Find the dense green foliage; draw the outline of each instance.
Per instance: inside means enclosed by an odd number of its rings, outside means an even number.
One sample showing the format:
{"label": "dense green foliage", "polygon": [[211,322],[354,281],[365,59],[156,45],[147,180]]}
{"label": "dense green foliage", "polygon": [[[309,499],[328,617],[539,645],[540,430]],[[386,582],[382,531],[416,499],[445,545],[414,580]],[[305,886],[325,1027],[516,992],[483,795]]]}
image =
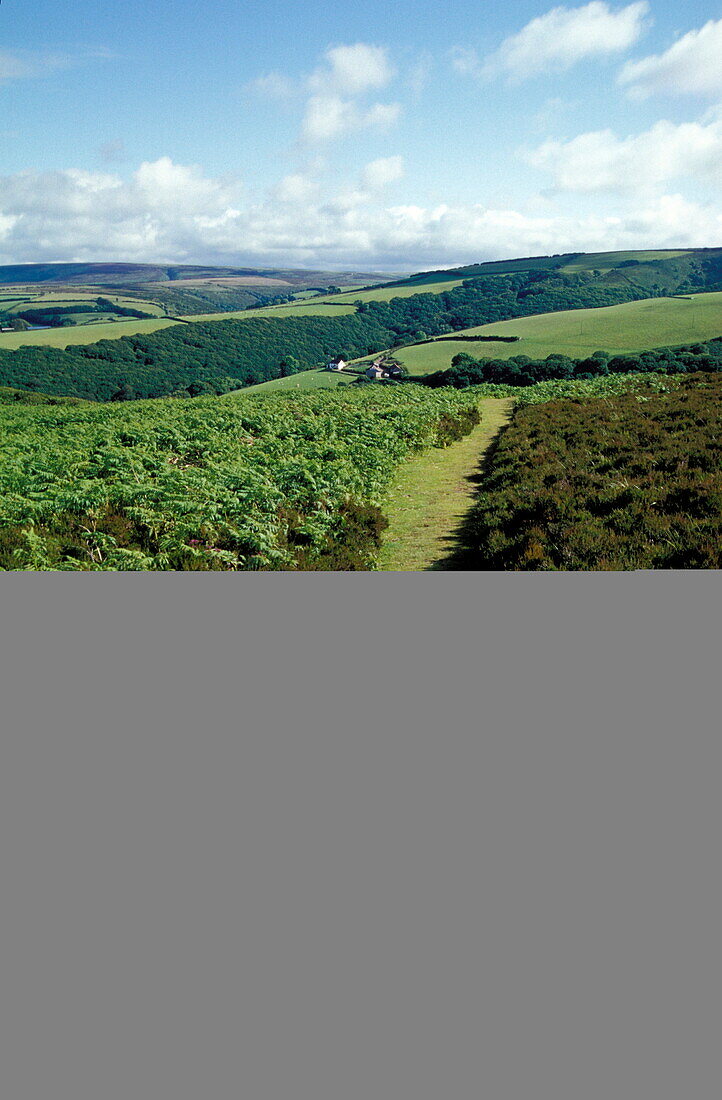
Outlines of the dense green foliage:
{"label": "dense green foliage", "polygon": [[427,337],[446,334],[476,326],[543,313],[580,308],[602,307],[640,299],[646,295],[630,287],[599,287],[592,275],[566,275],[541,270],[500,277],[485,276],[466,280],[461,286],[436,294],[423,293],[387,301],[358,302],[358,311],[363,317],[371,317],[393,334],[393,343],[424,341]]}
{"label": "dense green foliage", "polygon": [[468,550],[462,567],[475,569],[596,570],[722,567],[722,377],[699,374],[680,379],[668,392],[643,395],[632,393],[585,401],[557,400],[518,409],[509,428],[501,435],[464,535]]}
{"label": "dense green foliage", "polygon": [[56,327],[61,326],[71,318],[88,315],[89,320],[95,315],[114,317],[130,317],[138,319],[152,319],[154,314],[135,308],[121,305],[103,297],[99,297],[93,301],[80,302],[64,306],[53,302],[41,303],[37,305],[15,310],[12,316],[27,321],[30,325]]}
{"label": "dense green foliage", "polygon": [[582,379],[544,381],[528,387],[516,387],[488,385],[476,386],[472,389],[474,393],[490,391],[488,396],[494,396],[498,390],[504,390],[503,395],[515,397],[515,407],[538,404],[553,400],[566,399],[585,400],[591,398],[611,396],[627,393],[642,395],[654,393],[665,393],[677,387],[683,379],[681,375],[666,375],[655,373],[648,374],[619,374]]}
{"label": "dense green foliage", "polygon": [[418,387],[351,387],[311,394],[283,394],[56,408],[0,406],[0,439],[4,459],[0,476],[0,565],[1,569],[132,570],[364,569],[372,567],[384,521],[379,506],[396,465],[410,452],[424,446],[442,445],[467,433],[479,419],[476,397],[450,390],[434,393]]}
{"label": "dense green foliage", "polygon": [[105,401],[113,398],[126,386],[126,397],[149,398],[185,391],[194,395],[203,391],[221,393],[315,366],[332,354],[363,355],[384,344],[387,333],[372,321],[351,315],[325,318],[258,318],[177,325],[157,332],[62,349],[42,347],[22,347],[14,351],[0,351],[0,384]]}
{"label": "dense green foliage", "polygon": [[286,299],[284,288],[279,288],[279,294],[262,286],[257,287],[244,285],[232,287],[223,287],[212,284],[186,286],[180,279],[174,286],[161,286],[153,284],[128,288],[124,287],[124,291],[131,289],[140,294],[150,295],[169,315],[188,315],[235,311],[259,307]]}
{"label": "dense green foliage", "polygon": [[541,361],[522,355],[504,359],[475,359],[462,352],[453,358],[451,368],[428,375],[421,380],[423,384],[433,387],[450,386],[461,388],[482,383],[492,383],[519,386],[532,386],[542,381],[582,379],[619,374],[658,372],[669,374],[722,370],[722,337],[710,341],[674,348],[660,348],[631,355],[611,356],[603,350],[583,359],[574,359],[564,355],[550,355]]}
{"label": "dense green foliage", "polygon": [[29,391],[24,391],[16,388],[0,386],[0,404],[47,405],[53,405],[70,404],[74,405],[87,404],[82,399],[66,396],[59,396]]}
{"label": "dense green foliage", "polygon": [[476,385],[464,391],[481,398],[490,397],[497,398],[514,397],[514,407],[537,404],[549,401],[569,398],[582,401],[586,399],[630,393],[642,395],[653,393],[665,393],[677,387],[683,379],[681,375],[649,374],[620,374],[596,377],[588,379],[552,380],[537,383],[531,386],[521,387],[506,384],[484,383]]}

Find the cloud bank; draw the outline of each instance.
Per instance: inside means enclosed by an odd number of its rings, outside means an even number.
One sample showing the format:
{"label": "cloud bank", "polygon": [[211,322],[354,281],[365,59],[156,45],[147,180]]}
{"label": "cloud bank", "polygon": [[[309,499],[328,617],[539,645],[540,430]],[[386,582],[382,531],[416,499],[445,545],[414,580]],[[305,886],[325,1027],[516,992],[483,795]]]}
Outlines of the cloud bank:
{"label": "cloud bank", "polygon": [[512,256],[623,248],[704,246],[722,239],[722,217],[716,204],[691,203],[677,193],[635,202],[621,213],[588,216],[554,212],[544,216],[479,204],[427,207],[410,204],[384,205],[378,196],[380,188],[396,179],[404,167],[389,157],[370,163],[361,175],[366,188],[323,199],[306,176],[288,176],[262,201],[249,202],[240,181],[206,176],[198,167],[178,165],[165,157],[141,164],[128,180],[111,173],[91,173],[72,170],[46,173],[24,172],[0,178],[0,262],[79,261],[191,262],[223,264],[288,265],[329,268],[354,266],[387,269],[432,267]]}

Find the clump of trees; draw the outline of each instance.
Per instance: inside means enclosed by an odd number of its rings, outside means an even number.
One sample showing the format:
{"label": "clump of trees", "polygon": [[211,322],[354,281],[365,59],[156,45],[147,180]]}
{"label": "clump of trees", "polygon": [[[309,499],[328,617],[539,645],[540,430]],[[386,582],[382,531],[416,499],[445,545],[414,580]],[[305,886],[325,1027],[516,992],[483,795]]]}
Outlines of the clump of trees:
{"label": "clump of trees", "polygon": [[582,380],[612,375],[656,372],[666,374],[687,373],[699,371],[715,372],[722,370],[722,336],[711,341],[672,348],[666,347],[640,352],[636,354],[612,356],[601,350],[586,358],[572,358],[564,355],[552,354],[541,360],[522,355],[504,359],[476,359],[463,352],[454,357],[450,368],[427,376],[419,381],[434,388],[448,386],[459,388],[485,383],[501,384],[524,387],[550,380]]}

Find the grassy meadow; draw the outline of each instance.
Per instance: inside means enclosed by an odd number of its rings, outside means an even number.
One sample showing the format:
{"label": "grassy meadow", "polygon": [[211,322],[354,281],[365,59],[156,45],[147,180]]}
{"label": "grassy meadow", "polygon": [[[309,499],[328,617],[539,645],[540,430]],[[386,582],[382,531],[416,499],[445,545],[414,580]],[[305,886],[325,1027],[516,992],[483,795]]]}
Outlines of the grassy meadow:
{"label": "grassy meadow", "polygon": [[419,376],[448,368],[455,354],[466,351],[471,357],[506,359],[522,354],[537,359],[555,353],[583,357],[597,350],[618,354],[705,340],[722,335],[722,292],[692,295],[689,299],[663,298],[647,299],[604,308],[574,310],[526,317],[465,330],[459,335],[520,336],[515,343],[436,340],[431,343],[401,348],[393,353],[412,375]]}
{"label": "grassy meadow", "polygon": [[75,290],[71,292],[29,290],[25,288],[17,289],[7,289],[0,293],[0,310],[12,313],[21,312],[25,309],[40,309],[51,304],[57,307],[93,304],[99,296],[121,307],[140,310],[160,317],[164,311],[158,303],[142,297],[132,297],[105,292],[103,287]]}
{"label": "grassy meadow", "polygon": [[563,273],[573,273],[597,270],[601,271],[610,270],[628,262],[647,263],[679,258],[688,254],[688,250],[650,250],[648,251],[627,251],[587,254],[574,259],[560,268]]}
{"label": "grassy meadow", "polygon": [[121,337],[143,333],[151,333],[178,323],[168,319],[144,320],[129,318],[128,320],[80,325],[63,328],[53,328],[22,332],[0,332],[0,349],[12,350],[28,346],[40,346],[60,348],[76,345],[93,344],[106,339],[117,339]]}
{"label": "grassy meadow", "polygon": [[463,279],[456,276],[449,279],[420,284],[416,283],[411,283],[400,286],[373,288],[365,290],[346,292],[342,294],[320,297],[316,300],[320,303],[352,304],[356,301],[370,302],[375,301],[386,302],[396,298],[405,298],[422,293],[440,294],[462,285]]}
{"label": "grassy meadow", "polygon": [[239,320],[245,320],[261,317],[330,317],[350,315],[357,311],[352,303],[333,302],[320,298],[309,303],[275,305],[231,312],[220,312],[196,315],[187,315],[183,319],[192,322],[215,321],[232,319]]}
{"label": "grassy meadow", "polygon": [[346,385],[356,381],[356,376],[339,372],[333,372],[325,370],[310,370],[300,372],[291,376],[271,380],[231,392],[247,394],[253,394],[279,392],[306,391],[325,389],[334,389],[341,385]]}

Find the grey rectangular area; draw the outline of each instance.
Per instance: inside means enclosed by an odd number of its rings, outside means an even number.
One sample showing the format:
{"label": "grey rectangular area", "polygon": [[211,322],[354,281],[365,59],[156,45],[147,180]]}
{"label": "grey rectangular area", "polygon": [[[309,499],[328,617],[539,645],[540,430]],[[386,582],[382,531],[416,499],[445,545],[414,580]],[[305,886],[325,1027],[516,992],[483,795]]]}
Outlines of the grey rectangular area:
{"label": "grey rectangular area", "polygon": [[719,1094],[722,955],[719,949],[719,585],[717,575],[453,576],[8,576],[3,580],[2,735],[0,746],[1,1092],[14,1100],[236,1100],[600,1100],[638,1098],[711,1100]]}

